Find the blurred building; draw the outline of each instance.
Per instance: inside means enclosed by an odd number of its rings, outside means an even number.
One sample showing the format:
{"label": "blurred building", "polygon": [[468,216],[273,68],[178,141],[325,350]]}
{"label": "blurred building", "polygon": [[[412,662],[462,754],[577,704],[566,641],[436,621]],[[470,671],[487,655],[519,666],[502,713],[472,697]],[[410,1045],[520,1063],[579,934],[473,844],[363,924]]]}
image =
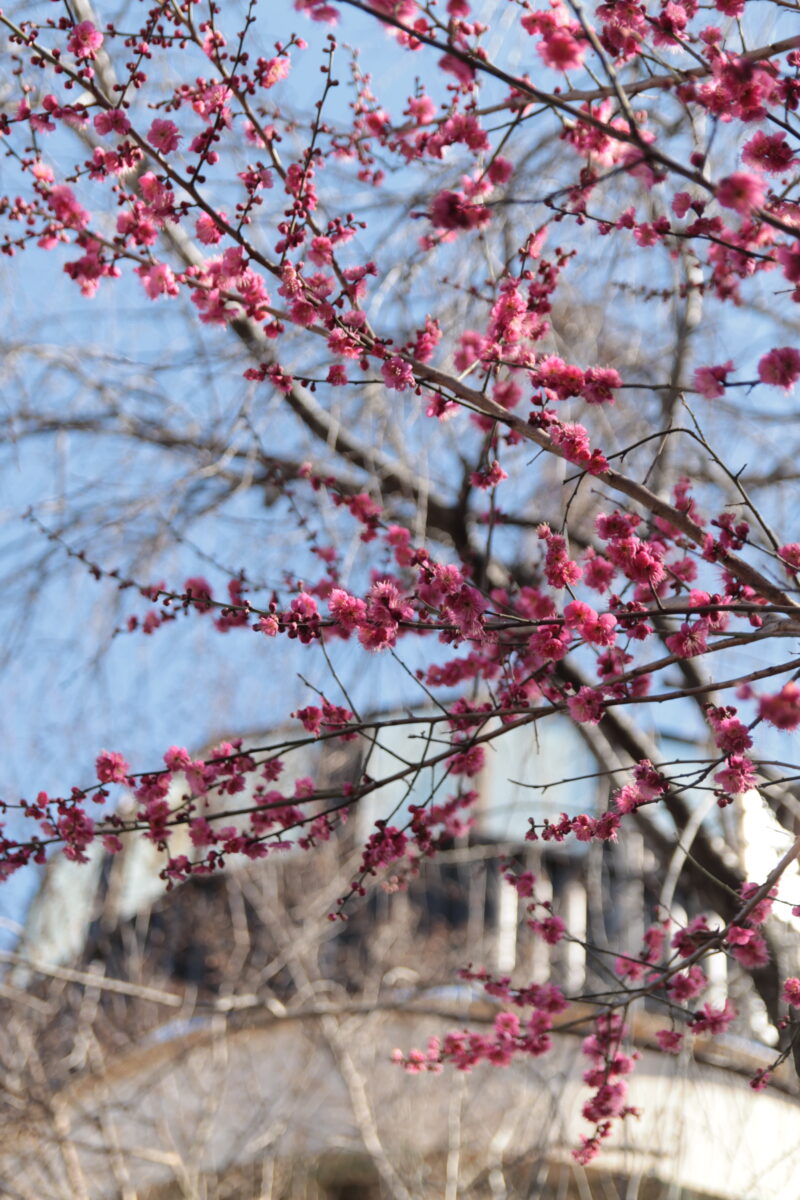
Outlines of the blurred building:
{"label": "blurred building", "polygon": [[[713,984],[717,1001],[730,992],[747,1016],[739,1035],[702,1042],[676,1060],[655,1050],[654,1032],[666,1022],[644,1007],[630,1014],[630,1044],[640,1055],[629,1098],[643,1116],[624,1121],[593,1168],[580,1168],[570,1155],[584,1131],[581,1041],[593,1008],[577,1002],[562,1016],[551,1054],[504,1067],[409,1077],[388,1060],[395,1045],[406,1051],[451,1028],[488,1029],[499,1007],[457,974],[470,961],[525,982],[552,980],[574,997],[609,987],[610,947],[636,952],[665,886],[666,869],[631,835],[622,846],[524,841],[527,820],[597,805],[591,761],[572,727],[563,721],[538,742],[514,735],[476,782],[480,794],[475,828],[422,868],[403,891],[377,886],[353,905],[347,923],[326,920],[357,871],[360,845],[371,824],[405,798],[387,789],[314,855],[292,851],[166,890],[157,875],[163,860],[156,848],[139,838],[113,859],[96,852],[85,866],[52,859],[3,986],[4,1139],[0,1151],[0,1194],[46,1200],[171,1200],[179,1198],[338,1200],[500,1198],[667,1200],[796,1200],[800,1175],[800,1108],[795,1076],[781,1073],[769,1091],[755,1094],[747,1080],[773,1056],[754,1039],[759,1013],[743,977],[718,969]],[[501,882],[508,861],[534,872],[573,935],[553,948],[531,938],[515,891]],[[371,755],[370,772],[378,778],[416,732],[409,727]],[[335,780],[350,768],[346,746],[315,766]],[[672,882],[673,907],[693,908],[678,879]]]}

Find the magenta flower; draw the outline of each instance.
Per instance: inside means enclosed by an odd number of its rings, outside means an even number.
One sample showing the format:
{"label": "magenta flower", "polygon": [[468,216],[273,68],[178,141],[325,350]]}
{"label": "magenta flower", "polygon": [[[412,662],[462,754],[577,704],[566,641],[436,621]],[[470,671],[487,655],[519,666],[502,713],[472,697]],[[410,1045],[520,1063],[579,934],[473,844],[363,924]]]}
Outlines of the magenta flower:
{"label": "magenta flower", "polygon": [[760,359],[758,366],[758,372],[760,380],[767,384],[780,387],[786,392],[792,391],[796,382],[800,377],[800,352],[792,347],[782,347],[774,349]]}
{"label": "magenta flower", "polygon": [[67,43],[67,49],[79,59],[92,60],[96,58],[96,52],[103,43],[104,39],[102,33],[96,28],[92,22],[87,20],[80,23],[74,28]]}
{"label": "magenta flower", "polygon": [[166,155],[177,149],[182,136],[174,122],[169,120],[155,119],[152,123],[147,135],[148,142],[159,152]]}
{"label": "magenta flower", "polygon": [[693,376],[693,385],[695,390],[707,399],[715,399],[724,395],[727,376],[734,368],[733,362],[729,359],[726,363],[714,366],[703,366],[696,369]]}
{"label": "magenta flower", "polygon": [[100,752],[96,760],[96,772],[98,780],[102,783],[117,782],[121,783],[126,781],[129,769],[129,765],[120,753],[105,750]]}
{"label": "magenta flower", "polygon": [[716,197],[719,203],[724,207],[732,209],[744,215],[748,215],[753,209],[759,207],[763,202],[766,192],[765,186],[759,177],[745,172],[737,172],[719,181],[716,191]]}

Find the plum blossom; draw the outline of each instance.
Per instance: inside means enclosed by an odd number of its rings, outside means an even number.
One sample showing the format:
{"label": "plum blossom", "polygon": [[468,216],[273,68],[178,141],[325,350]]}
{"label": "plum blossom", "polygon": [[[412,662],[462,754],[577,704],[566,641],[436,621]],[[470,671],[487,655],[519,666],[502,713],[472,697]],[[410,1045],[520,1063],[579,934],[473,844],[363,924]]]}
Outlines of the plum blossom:
{"label": "plum blossom", "polygon": [[789,543],[779,548],[778,554],[784,562],[787,572],[791,577],[800,570],[800,543]]}
{"label": "plum blossom", "polygon": [[709,628],[709,621],[701,619],[693,623],[689,622],[682,623],[679,631],[670,635],[665,638],[665,644],[671,653],[683,658],[687,658],[702,654],[707,650],[706,634]]}
{"label": "plum blossom", "polygon": [[384,362],[381,369],[381,373],[386,387],[393,390],[404,391],[415,386],[415,381],[411,365],[398,356],[393,356]]}
{"label": "plum blossom", "polygon": [[720,181],[716,190],[716,198],[723,207],[732,209],[744,215],[748,215],[753,209],[758,207],[762,204],[766,194],[766,189],[762,181],[758,176],[742,172],[736,172]]}
{"label": "plum blossom", "polygon": [[705,1032],[715,1035],[727,1032],[736,1016],[736,1009],[728,998],[722,1008],[715,1008],[708,1002],[704,1005],[700,1013],[696,1014],[691,1021],[691,1026],[694,1032],[699,1033]]}
{"label": "plum blossom", "polygon": [[351,595],[342,589],[334,588],[331,592],[327,602],[332,616],[341,629],[349,633],[355,629],[366,620],[366,605],[363,600]]}
{"label": "plum blossom", "polygon": [[174,122],[158,118],[153,121],[147,134],[147,142],[163,155],[170,154],[177,149],[182,136]]}
{"label": "plum blossom", "polygon": [[783,272],[786,278],[791,282],[796,284],[800,284],[800,240],[793,242],[790,247],[784,246],[780,246],[777,250],[777,257],[783,268]]}
{"label": "plum blossom", "polygon": [[146,292],[150,299],[155,300],[162,296],[178,296],[179,290],[174,274],[168,265],[161,263],[156,263],[151,266],[143,266],[136,268],[136,273],[141,279]]}
{"label": "plum blossom", "polygon": [[800,351],[792,347],[787,346],[771,350],[759,360],[758,367],[759,378],[764,383],[780,387],[787,393],[793,390],[795,384],[800,377]]}
{"label": "plum blossom", "polygon": [[490,211],[485,206],[471,202],[464,193],[444,190],[434,197],[430,210],[430,219],[437,228],[448,230],[467,230],[481,227],[489,222],[491,218]]}
{"label": "plum blossom", "polygon": [[94,60],[98,51],[104,40],[103,35],[90,20],[80,22],[74,27],[67,43],[67,49],[79,59]]}
{"label": "plum blossom", "polygon": [[213,593],[211,586],[204,577],[193,577],[186,580],[184,586],[184,593],[198,611],[205,612],[211,610]]}
{"label": "plum blossom", "polygon": [[97,756],[95,767],[97,778],[101,783],[116,782],[122,783],[128,779],[129,766],[121,753],[104,750]]}
{"label": "plum blossom", "polygon": [[581,723],[596,725],[601,719],[604,711],[603,692],[587,687],[582,687],[577,694],[569,698],[567,702],[567,707],[572,718]]}
{"label": "plum blossom", "polygon": [[71,189],[66,185],[57,185],[47,192],[47,202],[57,219],[67,226],[71,226],[78,229],[84,229],[89,221],[89,213],[80,205]]}
{"label": "plum blossom", "polygon": [[746,756],[737,754],[728,756],[726,767],[714,774],[714,780],[723,791],[731,795],[737,795],[746,792],[756,784],[757,780],[752,762]]}
{"label": "plum blossom", "polygon": [[546,65],[554,70],[562,72],[576,69],[582,65],[586,52],[586,45],[581,43],[570,29],[562,27],[557,27],[545,35],[537,45],[536,49]]}
{"label": "plum blossom", "polygon": [[84,863],[89,860],[85,852],[90,845],[94,837],[95,828],[94,823],[83,810],[75,806],[65,813],[58,819],[57,826],[58,833],[64,843],[64,857],[72,861]]}
{"label": "plum blossom", "polygon": [[622,385],[622,379],[618,372],[613,368],[589,367],[585,373],[585,378],[581,393],[588,404],[614,404],[614,399],[611,389],[618,388]]}
{"label": "plum blossom", "polygon": [[770,135],[759,130],[743,147],[742,159],[745,164],[756,169],[778,174],[790,168],[796,161],[792,150],[786,141],[786,135],[781,132]]}
{"label": "plum blossom", "polygon": [[782,997],[786,1003],[795,1008],[800,1008],[800,979],[794,977],[790,977],[785,980],[782,992]]}
{"label": "plum blossom", "polygon": [[792,730],[800,726],[800,685],[790,680],[777,694],[762,697],[759,702],[759,715],[777,728],[784,730]]}
{"label": "plum blossom", "polygon": [[492,162],[487,171],[488,177],[493,185],[498,186],[507,183],[513,173],[513,163],[501,156],[497,156]]}
{"label": "plum blossom", "polygon": [[693,375],[693,388],[701,395],[710,400],[722,397],[724,393],[728,374],[734,369],[733,361],[729,360],[722,365],[697,367]]}
{"label": "plum blossom", "polygon": [[97,133],[103,136],[113,132],[122,135],[126,134],[130,128],[130,121],[126,113],[119,109],[108,109],[96,114],[92,123]]}

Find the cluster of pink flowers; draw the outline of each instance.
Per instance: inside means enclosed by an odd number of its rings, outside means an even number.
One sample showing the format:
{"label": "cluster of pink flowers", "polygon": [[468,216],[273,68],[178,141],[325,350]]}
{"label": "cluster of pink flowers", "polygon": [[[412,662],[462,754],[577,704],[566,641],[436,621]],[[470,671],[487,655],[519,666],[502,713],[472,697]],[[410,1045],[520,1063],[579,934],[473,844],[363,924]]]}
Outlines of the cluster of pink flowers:
{"label": "cluster of pink flowers", "polygon": [[638,1114],[637,1110],[626,1103],[628,1086],[625,1078],[633,1070],[638,1054],[630,1055],[622,1051],[621,1045],[627,1031],[621,1016],[617,1013],[599,1014],[594,1023],[594,1033],[584,1040],[582,1047],[584,1055],[589,1058],[591,1064],[584,1074],[584,1081],[595,1090],[581,1110],[585,1119],[595,1124],[595,1130],[590,1136],[581,1135],[581,1148],[573,1152],[577,1161],[584,1165],[592,1161],[598,1154],[602,1143],[611,1133],[614,1121]]}
{"label": "cluster of pink flowers", "polygon": [[[371,831],[353,891],[382,874],[394,888],[473,825],[479,780],[493,739],[558,714],[578,724],[584,740],[616,737],[633,768],[614,780],[610,808],[531,820],[527,840],[610,842],[661,806],[673,813],[693,786],[708,788],[723,808],[765,779],[756,744],[761,723],[789,733],[800,727],[800,683],[775,681],[780,663],[722,684],[723,699],[702,709],[714,750],[691,771],[654,765],[620,715],[645,703],[712,695],[698,670],[756,636],[767,647],[773,617],[792,630],[800,541],[780,545],[742,489],[741,505],[704,518],[683,478],[671,494],[651,481],[685,437],[720,465],[696,429],[651,430],[635,445],[614,415],[635,408],[652,383],[667,397],[691,389],[711,403],[706,415],[728,412],[734,399],[791,392],[800,380],[800,348],[764,340],[728,359],[714,351],[683,379],[643,378],[636,368],[572,362],[563,280],[587,256],[580,238],[591,232],[595,249],[622,241],[642,265],[643,305],[677,298],[647,263],[691,263],[680,299],[739,306],[752,279],[771,271],[772,295],[800,303],[796,146],[788,126],[800,103],[797,42],[744,51],[726,30],[744,14],[744,0],[714,0],[712,14],[694,0],[605,0],[584,18],[560,0],[521,6],[516,18],[545,82],[502,69],[467,0],[447,0],[437,20],[414,0],[372,0],[368,7],[414,66],[436,50],[399,117],[353,58],[349,120],[328,119],[336,37],[327,42],[323,86],[309,126],[289,117],[283,86],[306,43],[296,36],[263,56],[247,45],[249,18],[236,51],[224,13],[193,23],[188,5],[156,6],[138,34],[66,15],[42,27],[0,16],[20,64],[0,126],[20,186],[0,199],[5,254],[64,251],[64,271],[88,300],[125,274],[161,312],[182,297],[200,325],[232,329],[253,353],[243,374],[255,403],[290,409],[344,469],[340,478],[288,456],[268,477],[301,525],[309,553],[266,592],[241,570],[219,584],[196,574],[174,589],[113,578],[151,606],[126,627],[150,635],[185,616],[223,634],[257,634],[253,650],[268,657],[279,637],[309,648],[398,656],[402,639],[414,636],[423,648],[408,670],[432,699],[431,768],[454,794],[411,805]],[[231,854],[255,859],[293,843],[306,850],[334,836],[349,809],[381,785],[359,772],[334,797],[308,774],[278,791],[283,760],[231,741],[202,759],[171,746],[160,769],[135,774],[120,752],[100,751],[92,786],[20,806],[36,835],[0,841],[2,877],[61,843],[68,858],[84,862],[97,842],[119,854],[129,825],[164,851],[168,884],[219,869]],[[716,931],[701,914],[669,939],[666,918],[648,927],[639,954],[615,956],[618,984],[661,997],[693,1033],[723,1033],[735,1018],[731,1004],[690,1009],[706,990],[705,953],[722,952],[752,973],[769,961],[764,924],[774,897],[747,882],[738,914]],[[558,990],[467,971],[464,975],[506,1006],[488,1032],[456,1031],[396,1059],[415,1073],[544,1054],[565,999]],[[453,443],[435,469],[458,499],[448,508],[413,474],[417,432],[405,446],[411,473],[347,427],[361,389],[383,396],[388,412],[452,419]],[[628,1107],[623,1021],[611,1011],[600,1015],[584,1045],[591,1096],[582,1111],[593,1127],[577,1157],[588,1163]],[[386,238],[368,226],[394,177],[418,194],[406,312],[387,321]],[[288,752],[306,753],[311,740],[358,741],[371,727],[353,709],[316,691],[295,707]],[[508,869],[532,935],[553,946],[570,934],[562,917],[537,896],[533,875]],[[653,119],[654,98],[741,133],[691,148]],[[529,511],[516,484],[539,451],[564,472],[573,500],[543,495]],[[352,563],[313,528],[302,503],[317,494],[363,554]],[[164,91],[151,59],[200,52],[202,67]],[[522,140],[531,128],[565,152],[535,182]],[[499,560],[516,524],[535,533],[512,571]],[[316,21],[336,23],[341,13],[326,0],[295,0],[295,9]],[[91,146],[65,168],[59,129],[91,136]],[[117,787],[131,791],[135,813],[126,825],[105,805]],[[691,53],[692,69],[652,78],[658,56]],[[107,55],[126,75],[110,95],[99,77]],[[678,1053],[685,1035],[671,1027],[655,1035],[662,1051]],[[452,283],[460,307],[455,321],[435,292]],[[176,825],[187,826],[190,851],[170,855]],[[785,981],[782,1001],[800,1009],[800,979]],[[508,211],[532,214],[517,239]],[[396,777],[413,780],[420,764],[397,762]],[[243,808],[235,822],[220,810],[232,795]],[[664,440],[649,471],[630,462],[653,451]],[[479,89],[488,75],[496,92],[485,105]],[[443,535],[441,559],[430,549],[432,529]],[[586,505],[603,504],[591,528]]]}

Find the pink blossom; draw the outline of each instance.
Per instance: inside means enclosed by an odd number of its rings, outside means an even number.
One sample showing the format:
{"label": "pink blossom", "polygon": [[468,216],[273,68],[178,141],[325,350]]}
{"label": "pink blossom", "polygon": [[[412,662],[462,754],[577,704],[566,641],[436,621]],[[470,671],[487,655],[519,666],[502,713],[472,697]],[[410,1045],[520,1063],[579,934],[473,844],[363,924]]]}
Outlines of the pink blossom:
{"label": "pink blossom", "polygon": [[[760,925],[764,923],[772,912],[774,899],[777,895],[777,887],[773,887],[768,894],[764,897],[751,909],[748,920],[753,925]],[[746,882],[741,886],[740,894],[743,901],[749,901],[760,889],[760,885],[753,882]]]}
{"label": "pink blossom", "polygon": [[64,857],[72,861],[84,863],[89,860],[85,852],[94,838],[94,823],[80,807],[73,807],[63,814],[57,821],[57,833],[64,843]]}
{"label": "pink blossom", "polygon": [[757,176],[742,172],[737,172],[721,180],[716,189],[716,197],[719,203],[724,207],[733,209],[742,214],[747,215],[762,204],[766,193],[766,189],[761,179]]}
{"label": "pink blossom", "polygon": [[724,708],[716,708],[709,706],[706,711],[714,733],[715,745],[726,754],[742,754],[752,746],[752,739],[746,727],[734,716],[736,709]]}
{"label": "pink blossom", "polygon": [[212,845],[217,841],[217,836],[206,818],[202,817],[196,817],[189,824],[189,837],[195,847],[202,847]]}
{"label": "pink blossom", "polygon": [[418,97],[413,97],[409,99],[405,114],[412,118],[418,126],[422,126],[430,124],[434,120],[436,113],[436,106],[433,100],[427,95],[423,95]]}
{"label": "pink blossom", "polygon": [[396,355],[384,362],[381,369],[381,373],[386,387],[401,392],[414,387],[415,381],[411,365]]}
{"label": "pink blossom", "polygon": [[198,611],[205,612],[211,610],[213,593],[211,586],[204,577],[193,577],[186,580],[184,586],[184,593]]}
{"label": "pink blossom", "polygon": [[104,42],[103,34],[97,29],[91,21],[86,20],[75,26],[72,31],[67,43],[67,49],[79,59],[95,60],[97,51]]}
{"label": "pink blossom", "polygon": [[792,347],[782,347],[771,350],[759,360],[758,369],[759,378],[764,383],[780,387],[787,393],[793,390],[795,384],[800,377],[800,351]]}
{"label": "pink blossom", "polygon": [[475,77],[475,70],[470,64],[455,56],[456,55],[446,54],[439,59],[439,65],[442,70],[453,75],[465,89],[471,86]]}
{"label": "pink blossom", "polygon": [[104,750],[97,757],[95,765],[97,778],[101,783],[116,782],[126,782],[129,770],[129,766],[121,753]]}
{"label": "pink blossom", "polygon": [[533,896],[536,878],[531,871],[525,871],[515,875],[512,873],[507,873],[504,877],[506,882],[510,884],[516,890],[519,897],[525,899]]}
{"label": "pink blossom", "polygon": [[766,942],[762,935],[754,930],[749,930],[750,936],[748,940],[744,942],[740,940],[733,947],[732,953],[737,962],[748,970],[754,970],[765,966],[769,961],[769,953]]}
{"label": "pink blossom", "polygon": [[553,587],[560,588],[571,586],[580,580],[583,573],[582,568],[567,555],[565,538],[559,534],[553,534],[548,525],[541,525],[538,530],[538,537],[547,542],[547,550],[545,560],[545,572],[548,583]]}
{"label": "pink blossom", "polygon": [[679,218],[685,217],[692,203],[692,198],[689,192],[679,192],[674,195],[672,202],[672,209]]}
{"label": "pink blossom", "polygon": [[57,185],[49,190],[47,194],[47,202],[57,219],[65,225],[80,229],[85,228],[89,221],[89,214],[78,202],[71,189],[66,185]]}
{"label": "pink blossom", "polygon": [[437,228],[448,230],[466,230],[480,227],[488,223],[491,218],[490,211],[482,205],[471,203],[463,193],[445,190],[435,196],[430,209],[430,219]]}
{"label": "pink blossom", "polygon": [[782,991],[782,999],[793,1008],[800,1008],[800,980],[796,977],[791,977],[786,979]]}
{"label": "pink blossom", "polygon": [[369,838],[362,857],[361,869],[374,874],[378,867],[387,865],[402,858],[405,854],[408,843],[408,839],[403,832],[391,826],[383,826]]}
{"label": "pink blossom", "polygon": [[603,693],[589,687],[582,687],[576,695],[569,698],[567,704],[570,715],[575,721],[594,725],[600,722],[604,712],[604,704]]}
{"label": "pink blossom", "polygon": [[485,749],[481,746],[473,746],[452,756],[448,761],[448,767],[451,774],[473,777],[481,771],[485,763]]}
{"label": "pink blossom", "polygon": [[557,945],[563,938],[566,932],[566,927],[562,919],[557,916],[552,915],[540,920],[534,920],[528,922],[530,928],[540,936],[548,945]]}
{"label": "pink blossom", "polygon": [[715,399],[724,395],[727,376],[734,368],[733,362],[729,360],[722,365],[698,367],[695,371],[693,377],[693,385],[695,390],[707,399]]}
{"label": "pink blossom", "polygon": [[762,697],[759,702],[759,715],[777,728],[785,730],[792,730],[800,726],[800,686],[791,680],[785,684],[779,692],[773,695]]}
{"label": "pink blossom", "polygon": [[213,60],[216,54],[227,45],[227,41],[221,31],[217,29],[208,28],[203,43],[203,50],[206,55]]}
{"label": "pink blossom", "polygon": [[607,590],[616,572],[616,567],[595,551],[593,547],[589,547],[584,553],[584,580],[587,586],[597,591],[601,594]]}
{"label": "pink blossom", "polygon": [[[215,245],[220,241],[223,235],[223,231],[218,224],[214,217],[207,213],[202,213],[198,218],[195,225],[196,234],[199,241],[207,245]],[[226,221],[228,216],[221,211],[219,215],[221,220]]]}
{"label": "pink blossom", "polygon": [[695,998],[707,987],[707,979],[700,967],[695,964],[686,971],[673,975],[668,984],[667,989],[670,998],[674,1001],[682,1003]]}
{"label": "pink blossom", "polygon": [[779,174],[788,169],[794,164],[795,160],[792,149],[786,142],[786,135],[782,132],[769,135],[759,130],[743,147],[742,159],[749,166],[772,173]]}
{"label": "pink blossom", "polygon": [[611,389],[618,388],[623,384],[619,372],[612,368],[590,367],[585,373],[585,379],[582,389],[582,395],[588,404],[613,404],[614,398]]}
{"label": "pink blossom", "polygon": [[791,576],[800,570],[800,543],[789,543],[779,548],[778,554],[786,565],[787,573]]}
{"label": "pink blossom", "polygon": [[130,130],[130,121],[126,113],[120,109],[106,109],[95,115],[93,122],[95,130],[102,136],[113,132],[123,135]]}
{"label": "pink blossom", "polygon": [[515,1037],[519,1034],[520,1023],[518,1014],[510,1012],[504,1012],[499,1014],[495,1017],[494,1026],[495,1031],[499,1036],[508,1037]]}
{"label": "pink blossom", "polygon": [[627,1093],[627,1085],[625,1081],[618,1080],[601,1084],[592,1098],[584,1104],[581,1111],[585,1119],[594,1122],[599,1122],[621,1114]]}
{"label": "pink blossom", "polygon": [[328,601],[329,608],[332,616],[342,629],[348,632],[353,630],[366,619],[366,605],[364,601],[348,593],[342,589],[334,588],[331,592]]}
{"label": "pink blossom", "polygon": [[617,794],[614,800],[615,807],[619,813],[624,814],[632,812],[642,804],[646,802],[636,786],[632,784],[628,784],[623,786]]}
{"label": "pink blossom", "polygon": [[316,736],[320,733],[322,720],[322,710],[316,706],[310,706],[295,711],[290,714],[293,718],[299,719],[302,723],[305,729]]}
{"label": "pink blossom", "polygon": [[394,17],[406,25],[411,24],[417,14],[416,0],[371,0],[372,7],[377,11]]}
{"label": "pink blossom", "polygon": [[[673,937],[671,944],[677,949],[682,957],[689,957],[709,932],[707,918],[701,914],[693,918],[684,929],[678,930]],[[700,940],[697,939],[700,934]]]}
{"label": "pink blossom", "polygon": [[501,156],[494,158],[488,169],[488,176],[493,185],[498,186],[507,183],[513,173],[513,163]]}
{"label": "pink blossom", "polygon": [[717,1035],[727,1032],[736,1016],[736,1010],[731,1001],[727,1000],[722,1008],[715,1008],[708,1002],[703,1007],[702,1012],[694,1017],[691,1022],[692,1029],[696,1032],[707,1032],[713,1035]]}
{"label": "pink blossom", "polygon": [[706,635],[709,627],[707,620],[701,619],[693,623],[689,622],[682,623],[679,631],[670,635],[665,638],[665,645],[671,652],[679,657],[686,658],[705,653],[707,649]]}
{"label": "pink blossom", "polygon": [[683,1034],[676,1030],[664,1030],[658,1030],[655,1035],[660,1049],[666,1053],[673,1054],[679,1054],[683,1043]]}
{"label": "pink blossom", "polygon": [[777,249],[777,257],[783,268],[785,277],[791,282],[796,284],[800,284],[800,240],[792,243],[791,247],[781,246]]}
{"label": "pink blossom", "polygon": [[542,39],[537,45],[536,49],[546,65],[554,70],[563,72],[576,69],[582,65],[586,51],[586,46],[579,41],[569,29],[562,27],[557,27],[546,33]]}
{"label": "pink blossom", "polygon": [[647,965],[644,963],[626,956],[618,956],[614,961],[614,971],[621,978],[631,982],[636,982],[643,978],[647,970]]}
{"label": "pink blossom", "polygon": [[174,121],[165,121],[157,117],[148,130],[148,143],[163,154],[172,154],[173,150],[177,150],[181,139],[181,134]]}
{"label": "pink blossom", "polygon": [[613,538],[607,543],[606,557],[622,570],[626,576],[634,582],[644,584],[648,587],[656,587],[665,577],[666,573],[662,558],[662,548],[657,544],[645,542],[635,536]]}
{"label": "pink blossom", "polygon": [[345,386],[348,382],[348,378],[347,371],[344,365],[339,363],[335,363],[330,365],[327,372],[326,381],[333,386]]}
{"label": "pink blossom", "polygon": [[291,602],[290,608],[292,612],[302,619],[307,620],[316,616],[318,612],[316,600],[306,591],[301,591]]}
{"label": "pink blossom", "polygon": [[155,300],[163,295],[170,296],[178,295],[179,289],[173,273],[169,266],[163,263],[156,263],[148,267],[143,266],[136,268],[136,273],[141,279],[146,292],[150,299]]}
{"label": "pink blossom", "polygon": [[184,770],[192,765],[192,761],[188,751],[183,747],[171,746],[165,753],[163,757],[166,765],[172,771]]}
{"label": "pink blossom", "polygon": [[752,762],[745,755],[731,754],[727,760],[727,766],[714,775],[714,781],[727,793],[734,795],[741,794],[747,791],[755,785],[757,781]]}
{"label": "pink blossom", "polygon": [[487,470],[471,473],[470,480],[473,486],[481,490],[488,490],[495,487],[504,480],[508,478],[507,474],[500,466],[497,460],[494,460]]}
{"label": "pink blossom", "polygon": [[284,55],[267,60],[259,59],[257,76],[260,86],[266,89],[273,87],[280,81],[288,77],[291,64],[288,56]]}
{"label": "pink blossom", "polygon": [[576,365],[567,364],[559,356],[551,355],[543,357],[537,367],[531,374],[532,381],[547,389],[548,395],[552,394],[554,399],[565,400],[571,396],[581,394],[585,381],[585,375],[582,369]]}

